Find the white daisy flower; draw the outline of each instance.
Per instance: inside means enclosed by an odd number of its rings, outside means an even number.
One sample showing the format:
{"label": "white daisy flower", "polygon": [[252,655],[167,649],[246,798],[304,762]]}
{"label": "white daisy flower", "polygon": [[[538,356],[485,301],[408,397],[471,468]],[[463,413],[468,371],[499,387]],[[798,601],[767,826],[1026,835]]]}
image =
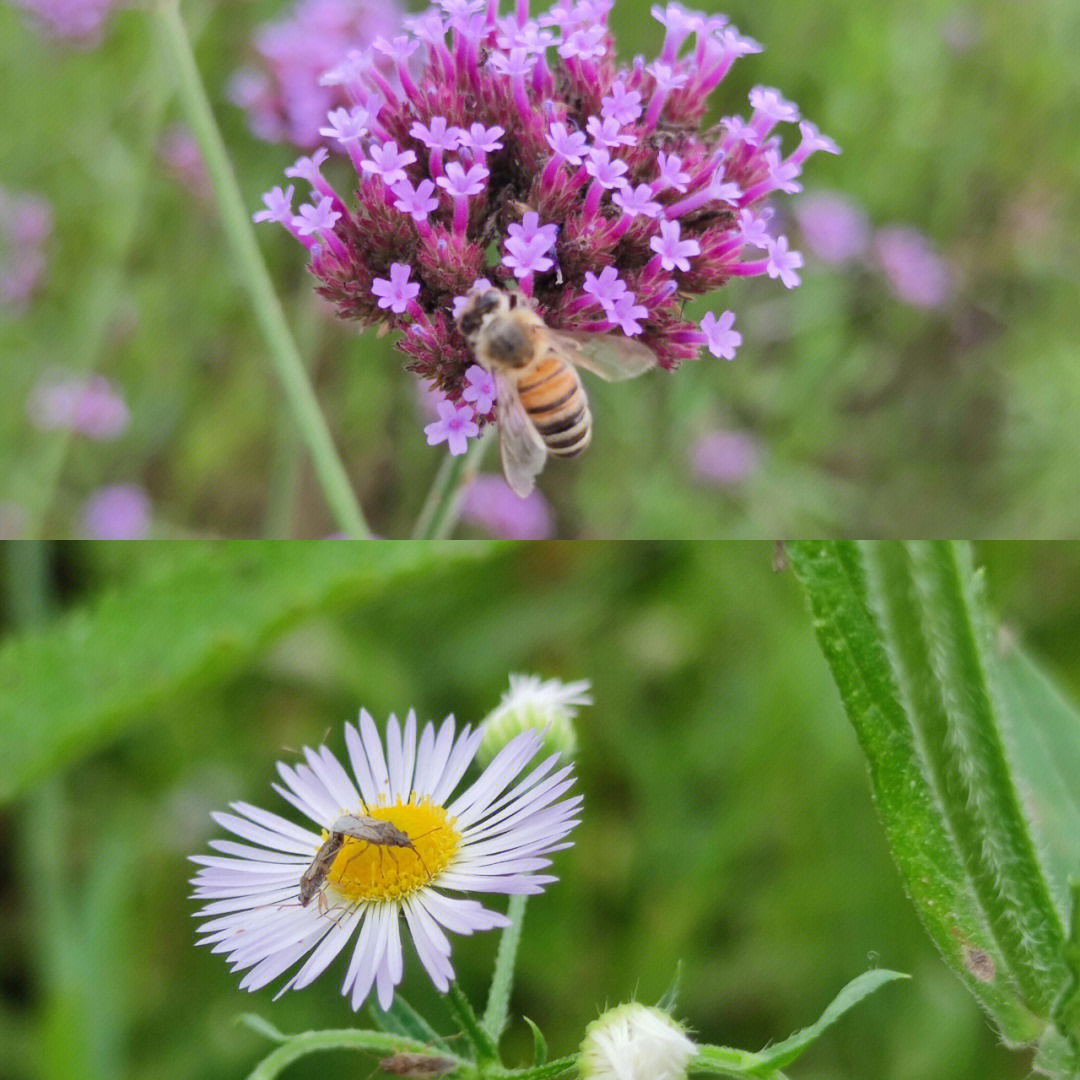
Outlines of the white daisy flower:
{"label": "white daisy flower", "polygon": [[[380,1006],[388,1009],[404,969],[399,917],[402,913],[420,959],[438,990],[445,992],[454,976],[445,929],[462,935],[508,925],[508,919],[475,901],[446,893],[474,892],[535,894],[557,878],[536,872],[550,865],[549,853],[571,846],[563,840],[577,823],[581,796],[563,797],[574,781],[570,764],[557,769],[558,754],[551,755],[518,780],[543,743],[539,732],[526,731],[508,743],[472,785],[451,801],[451,796],[476,753],[483,734],[467,726],[455,737],[455,719],[425,726],[417,743],[417,722],[411,711],[402,727],[392,714],[387,725],[386,753],[371,715],[361,710],[359,728],[345,724],[345,740],[355,781],[328,748],[303,748],[306,764],[277,763],[283,784],[274,789],[322,830],[314,831],[247,803],[230,804],[234,813],[214,813],[214,821],[248,843],[217,839],[209,845],[222,855],[196,856],[195,897],[209,902],[195,915],[203,919],[200,943],[226,954],[233,970],[246,971],[240,987],[254,992],[306,957],[278,994],[310,985],[356,935],[342,990],[357,1010],[375,985]],[[330,830],[345,815],[355,815],[406,841],[367,840]],[[301,903],[300,884],[321,851],[324,861],[317,900]]]}
{"label": "white daisy flower", "polygon": [[578,1067],[582,1080],[684,1080],[688,1063],[698,1052],[697,1047],[676,1021],[663,1010],[631,1002],[619,1005],[588,1025],[578,1061]]}

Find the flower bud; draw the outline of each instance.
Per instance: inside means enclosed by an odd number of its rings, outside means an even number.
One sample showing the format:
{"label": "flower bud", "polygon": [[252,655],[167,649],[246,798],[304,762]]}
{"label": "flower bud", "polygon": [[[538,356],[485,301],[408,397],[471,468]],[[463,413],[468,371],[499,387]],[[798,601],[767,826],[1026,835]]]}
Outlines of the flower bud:
{"label": "flower bud", "polygon": [[681,1080],[685,1077],[687,1064],[698,1053],[694,1042],[687,1036],[679,1023],[661,1009],[630,1002],[611,1009],[587,1027],[578,1062],[581,1080]]}
{"label": "flower bud", "polygon": [[483,762],[489,761],[512,739],[524,730],[534,729],[543,734],[547,752],[559,752],[565,757],[573,757],[577,747],[577,737],[574,721],[578,706],[592,704],[589,681],[583,680],[565,684],[556,679],[544,681],[536,675],[512,675],[510,679],[510,689],[503,694],[501,702],[483,721],[484,737],[477,757]]}

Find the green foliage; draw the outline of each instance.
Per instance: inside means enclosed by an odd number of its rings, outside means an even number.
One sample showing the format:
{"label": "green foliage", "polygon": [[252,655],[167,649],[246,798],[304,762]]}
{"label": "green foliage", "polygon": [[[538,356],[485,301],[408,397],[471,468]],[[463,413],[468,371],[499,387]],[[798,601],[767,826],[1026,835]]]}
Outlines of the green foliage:
{"label": "green foliage", "polygon": [[[1070,766],[1064,751],[1075,748],[1080,722],[1029,665],[1012,659],[999,692],[1000,661],[993,651],[979,575],[974,574],[967,547],[945,543],[799,543],[790,546],[791,561],[807,592],[819,641],[869,762],[874,792],[905,884],[934,943],[1012,1043],[1029,1043],[1046,1036],[1059,1043],[1052,1025],[1064,1015],[1057,1006],[1070,978],[1062,919],[1020,798],[1008,745],[1010,736],[1027,726],[1019,741],[1028,772],[1017,774],[1051,801],[1074,804],[1057,810],[1059,818],[1076,814],[1075,798],[1063,789],[1061,769],[1033,773],[1051,743],[1060,746],[1065,771]],[[1070,1060],[1054,1066],[1053,1075],[1073,1075],[1077,1059],[1074,1045]],[[1066,1028],[1065,1040],[1074,1040],[1078,1030]],[[1048,833],[1061,828],[1051,815]]]}
{"label": "green foliage", "polygon": [[335,612],[394,588],[412,576],[450,572],[460,561],[481,558],[493,549],[478,542],[440,550],[435,546],[408,542],[374,545],[322,544],[315,547],[250,542],[238,545],[193,547],[173,565],[104,598],[91,610],[74,611],[46,630],[9,640],[0,652],[0,800],[10,800],[40,778],[100,746],[179,693],[226,681],[290,629],[317,614]]}

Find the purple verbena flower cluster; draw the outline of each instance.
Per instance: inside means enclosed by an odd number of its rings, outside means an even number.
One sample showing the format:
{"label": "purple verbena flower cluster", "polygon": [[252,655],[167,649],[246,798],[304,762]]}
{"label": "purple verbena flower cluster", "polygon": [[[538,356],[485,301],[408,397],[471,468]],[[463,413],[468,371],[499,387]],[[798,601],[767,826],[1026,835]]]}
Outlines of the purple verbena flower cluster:
{"label": "purple verbena flower cluster", "polygon": [[320,83],[322,74],[343,60],[350,51],[367,49],[377,36],[392,34],[398,28],[401,13],[393,0],[301,0],[289,14],[261,26],[252,40],[257,62],[234,73],[227,88],[234,103],[247,111],[251,129],[259,138],[275,142],[286,142],[303,149],[312,149],[321,142],[320,129],[326,125],[328,111],[349,103],[341,87]]}
{"label": "purple verbena flower cluster", "polygon": [[17,313],[22,311],[43,280],[46,268],[45,248],[53,229],[53,212],[50,204],[39,196],[14,194],[0,188],[0,308],[7,308]]}
{"label": "purple verbena flower cluster", "polygon": [[[802,256],[767,231],[772,193],[800,191],[798,177],[809,154],[838,149],[775,90],[758,86],[750,92],[750,117],[729,116],[710,129],[702,126],[709,99],[738,58],[761,49],[720,16],[691,12],[675,2],[651,11],[666,33],[657,59],[618,66],[607,17],[614,0],[556,0],[551,10],[531,19],[527,0],[518,0],[514,13],[500,18],[496,0],[439,0],[438,6],[404,21],[407,32],[373,41],[373,51],[350,53],[323,81],[345,93],[350,104],[332,110],[320,132],[349,157],[356,174],[353,193],[339,193],[322,172],[326,149],[298,161],[286,174],[312,186],[311,201],[293,210],[294,187],[273,189],[256,219],[280,222],[307,248],[319,291],[344,317],[399,330],[410,368],[447,394],[446,415],[428,429],[429,440],[460,438],[466,425],[491,419],[469,395],[472,355],[454,323],[454,307],[480,277],[528,295],[550,326],[570,330],[621,333],[645,341],[668,370],[706,349],[730,360],[741,340],[730,311],[696,324],[683,317],[684,302],[739,277],[768,275],[790,288],[798,285]],[[785,158],[775,128],[799,123],[802,141]],[[373,55],[393,63],[390,75]]]}

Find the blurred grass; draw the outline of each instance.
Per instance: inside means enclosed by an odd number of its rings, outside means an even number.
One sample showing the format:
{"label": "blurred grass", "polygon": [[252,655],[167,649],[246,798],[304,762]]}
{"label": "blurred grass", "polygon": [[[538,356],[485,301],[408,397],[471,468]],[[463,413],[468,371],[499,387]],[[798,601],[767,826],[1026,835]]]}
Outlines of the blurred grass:
{"label": "blurred grass", "polygon": [[[574,848],[555,858],[559,883],[529,905],[507,1040],[510,1056],[529,1061],[533,1041],[522,1014],[542,1025],[554,1055],[570,1052],[599,1008],[631,998],[656,1001],[683,959],[681,1013],[703,1039],[756,1049],[811,1022],[846,981],[872,965],[909,972],[914,979],[863,1005],[817,1045],[791,1073],[807,1080],[1023,1077],[1030,1061],[1002,1049],[974,1004],[937,958],[904,896],[871,803],[865,767],[809,627],[803,600],[790,573],[773,572],[771,544],[555,544],[515,546],[493,561],[463,562],[450,576],[404,578],[381,595],[345,598],[332,614],[310,613],[277,643],[238,658],[225,679],[203,680],[147,703],[138,725],[90,747],[0,816],[0,1029],[11,1079],[159,1077],[164,1080],[241,1076],[270,1046],[234,1021],[242,1012],[257,1011],[284,1031],[349,1025],[353,1015],[339,995],[340,963],[312,987],[272,1003],[273,988],[247,998],[220,958],[194,948],[186,859],[216,834],[208,813],[238,798],[292,814],[269,789],[275,761],[323,738],[340,753],[342,723],[365,705],[379,720],[415,705],[422,721],[454,712],[462,722],[478,720],[496,703],[511,670],[593,680],[596,705],[582,712],[579,774],[586,807]],[[1076,695],[1080,554],[1073,546],[980,546],[995,609]],[[46,570],[55,609],[39,633],[49,634],[87,618],[116,591],[137,597],[145,582],[169,582],[194,554],[155,545],[72,545],[51,549]],[[469,994],[481,1003],[498,938],[482,935],[454,942],[454,963]],[[364,1077],[374,1062],[329,1054],[294,1068],[290,1077]],[[403,993],[447,1031],[447,1016],[410,951]],[[175,629],[148,609],[139,626],[165,643]],[[66,721],[64,706],[33,714],[42,727]],[[305,586],[301,567],[281,598]]]}
{"label": "blurred grass", "polygon": [[[961,279],[957,300],[946,312],[924,314],[900,303],[874,273],[833,271],[809,257],[804,286],[790,294],[768,281],[734,283],[708,306],[736,309],[745,342],[736,364],[702,361],[676,374],[621,386],[590,386],[597,418],[595,445],[579,464],[554,463],[542,480],[564,537],[731,537],[822,532],[855,535],[1073,535],[1077,530],[1072,498],[1080,459],[1077,276],[1080,144],[1070,137],[1079,85],[1080,8],[1066,0],[1007,5],[930,0],[887,6],[835,0],[823,8],[737,0],[724,9],[767,50],[736,65],[716,105],[716,115],[738,110],[752,84],[777,85],[845,149],[843,156],[811,159],[806,189],[836,188],[863,205],[877,227],[900,222],[926,231]],[[132,410],[132,428],[115,444],[73,443],[46,531],[67,536],[78,505],[98,483],[136,481],[149,487],[159,534],[321,535],[333,529],[281,415],[283,407],[222,245],[213,209],[148,156],[155,105],[171,90],[146,19],[136,10],[116,16],[104,46],[88,52],[65,50],[30,31],[14,8],[0,10],[0,179],[11,190],[40,190],[58,209],[46,292],[22,319],[0,319],[8,391],[0,405],[0,498],[36,508],[53,443],[26,424],[25,398],[45,367],[74,363],[99,335],[94,362],[123,388]],[[268,228],[262,243],[303,343],[330,424],[377,533],[406,536],[442,456],[425,445],[413,384],[388,342],[320,317],[297,246]],[[293,152],[254,140],[221,88],[243,57],[250,31],[280,5],[261,1],[185,9],[199,33],[198,55],[249,204],[278,181]],[[748,480],[723,492],[701,488],[690,477],[686,458],[694,437],[717,426],[747,429],[762,443],[762,464]],[[660,36],[643,0],[620,0],[613,15],[622,57],[655,51]],[[131,184],[151,168],[130,241],[125,239]]]}

